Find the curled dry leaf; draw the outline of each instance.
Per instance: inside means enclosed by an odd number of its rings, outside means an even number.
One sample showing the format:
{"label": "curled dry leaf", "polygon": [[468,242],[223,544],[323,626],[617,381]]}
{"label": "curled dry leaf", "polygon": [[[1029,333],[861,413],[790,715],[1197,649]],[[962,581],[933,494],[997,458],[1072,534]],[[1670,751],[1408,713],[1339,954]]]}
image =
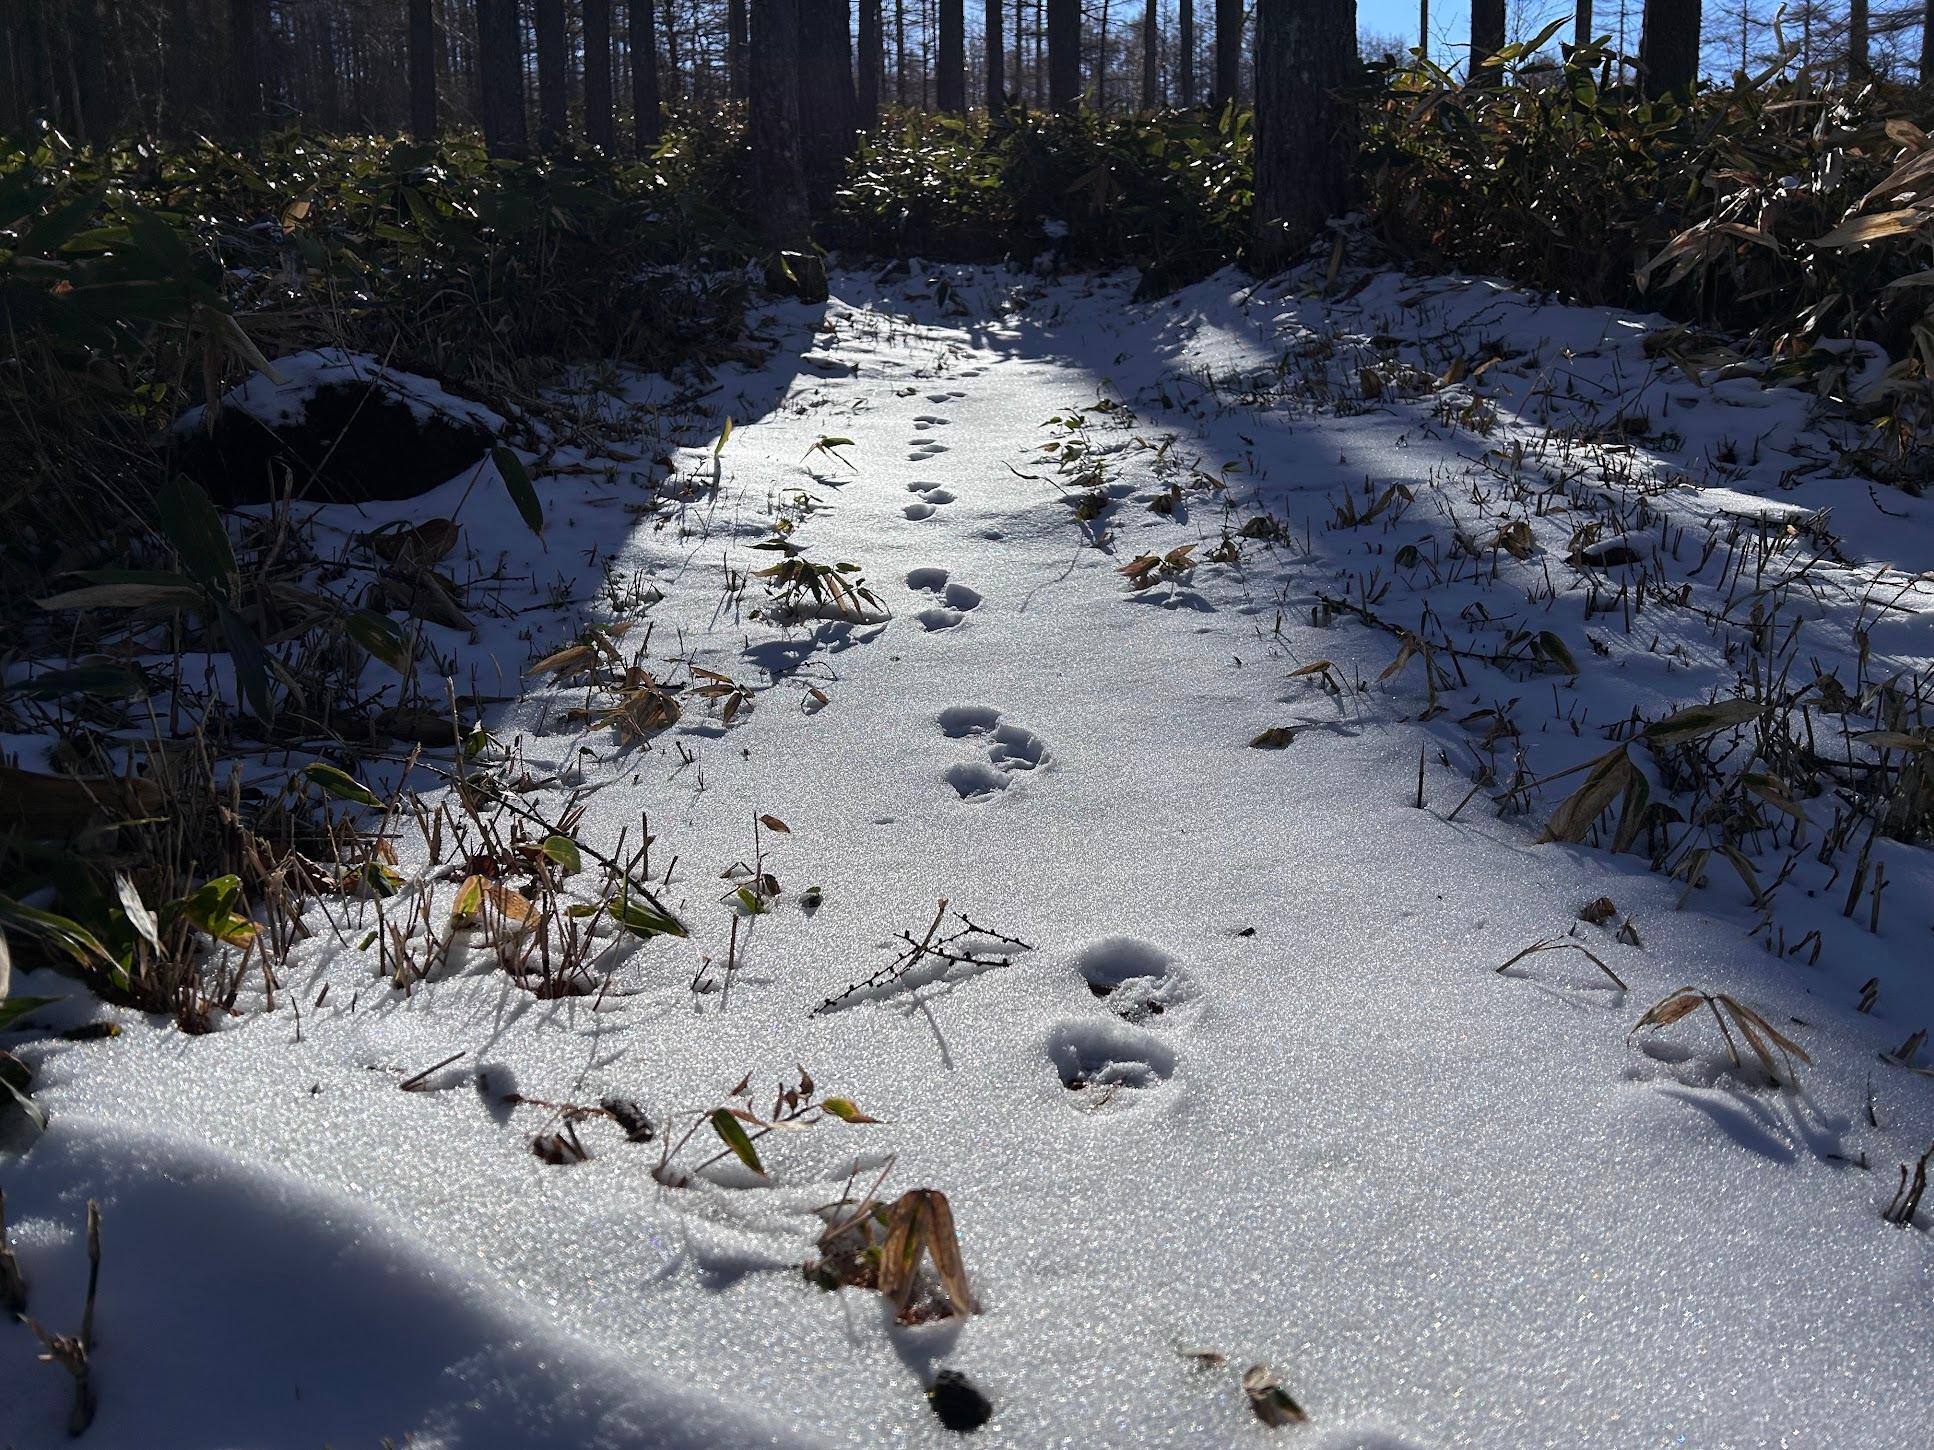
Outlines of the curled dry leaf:
{"label": "curled dry leaf", "polygon": [[1307,1421],[1308,1415],[1265,1365],[1258,1363],[1249,1367],[1243,1375],[1242,1386],[1252,1412],[1266,1426],[1276,1428]]}

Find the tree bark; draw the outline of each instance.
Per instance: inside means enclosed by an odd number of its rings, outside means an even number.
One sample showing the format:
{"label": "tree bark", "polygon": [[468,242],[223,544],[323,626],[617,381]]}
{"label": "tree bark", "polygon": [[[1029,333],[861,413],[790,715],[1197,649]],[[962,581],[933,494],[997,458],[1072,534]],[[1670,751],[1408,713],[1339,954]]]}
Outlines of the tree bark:
{"label": "tree bark", "polygon": [[1255,142],[1255,185],[1251,269],[1259,275],[1275,269],[1301,252],[1349,202],[1354,145],[1352,108],[1337,96],[1357,68],[1356,0],[1258,0]]}
{"label": "tree bark", "polygon": [[807,244],[809,219],[801,160],[799,99],[801,91],[800,0],[750,0],[749,91],[748,132],[750,178],[765,239],[777,249],[797,249]]}
{"label": "tree bark", "polygon": [[658,51],[652,0],[629,0],[628,28],[632,73],[632,100],[634,116],[634,143],[639,154],[644,155],[655,149],[661,140],[663,126],[657,69]]}
{"label": "tree bark", "polygon": [[1004,70],[1005,54],[1003,44],[1003,0],[985,0],[983,14],[984,36],[985,102],[990,117],[1004,108],[1006,91]]}
{"label": "tree bark", "polygon": [[1595,37],[1593,33],[1593,0],[1575,0],[1574,44],[1580,47],[1588,45]]}
{"label": "tree bark", "polygon": [[567,60],[565,0],[535,0],[533,9],[539,112],[539,148],[544,151],[554,150],[565,140],[569,130],[569,85]]}
{"label": "tree bark", "polygon": [[799,75],[798,125],[809,210],[815,215],[826,209],[845,174],[846,164],[854,150],[857,110],[852,67],[849,0],[796,0],[799,29],[797,47]]}
{"label": "tree bark", "polygon": [[1195,41],[1193,0],[1178,0],[1178,45],[1177,92],[1180,106],[1186,109],[1195,105]]}
{"label": "tree bark", "polygon": [[964,0],[938,0],[938,43],[936,89],[937,110],[957,114],[966,111]]}
{"label": "tree bark", "polygon": [[882,0],[859,0],[859,26],[856,83],[858,123],[862,129],[871,130],[878,123],[882,93],[884,60]]}
{"label": "tree bark", "polygon": [[1701,0],[1647,0],[1644,12],[1639,61],[1645,95],[1651,99],[1691,93],[1698,74],[1701,27]]}
{"label": "tree bark", "polygon": [[252,140],[260,134],[262,118],[261,49],[261,0],[229,0],[228,71],[229,84],[227,126],[231,138],[240,141]]}
{"label": "tree bark", "polygon": [[610,0],[583,0],[584,89],[585,129],[587,141],[608,153],[616,150],[612,66]]}
{"label": "tree bark", "polygon": [[746,100],[748,92],[747,19],[746,0],[727,0],[727,39],[730,94],[735,100]]}
{"label": "tree bark", "polygon": [[436,137],[438,128],[435,50],[436,32],[433,0],[409,0],[408,21],[408,68],[411,128],[412,135],[419,141],[431,141]]}
{"label": "tree bark", "polygon": [[[1471,46],[1466,75],[1472,83],[1484,85],[1495,84],[1500,77],[1498,68],[1488,62],[1506,43],[1506,0],[1471,0]],[[1649,11],[1659,0],[1651,0]],[[1669,0],[1676,5],[1678,0]]]}
{"label": "tree bark", "polygon": [[685,93],[679,59],[678,36],[674,0],[664,0],[665,72],[664,92],[674,107],[680,102]]}
{"label": "tree bark", "polygon": [[1242,0],[1216,0],[1214,49],[1215,77],[1212,101],[1214,108],[1218,113],[1240,100],[1240,81],[1244,8]]}
{"label": "tree bark", "polygon": [[1848,75],[1850,79],[1863,79],[1871,73],[1869,49],[1869,0],[1851,0],[1849,12],[1848,45]]}
{"label": "tree bark", "polygon": [[493,157],[521,157],[528,153],[529,139],[523,92],[522,42],[516,0],[475,0],[478,37],[478,64],[482,120],[487,149]]}
{"label": "tree bark", "polygon": [[1923,89],[1934,88],[1934,4],[1929,4],[1923,24],[1918,79]]}
{"label": "tree bark", "polygon": [[1078,111],[1081,97],[1080,16],[1079,0],[1046,0],[1047,59],[1049,104],[1055,114],[1070,115]]}
{"label": "tree bark", "polygon": [[1157,0],[1145,0],[1142,34],[1142,65],[1141,106],[1144,112],[1152,112],[1161,108],[1162,100],[1160,92],[1160,30]]}

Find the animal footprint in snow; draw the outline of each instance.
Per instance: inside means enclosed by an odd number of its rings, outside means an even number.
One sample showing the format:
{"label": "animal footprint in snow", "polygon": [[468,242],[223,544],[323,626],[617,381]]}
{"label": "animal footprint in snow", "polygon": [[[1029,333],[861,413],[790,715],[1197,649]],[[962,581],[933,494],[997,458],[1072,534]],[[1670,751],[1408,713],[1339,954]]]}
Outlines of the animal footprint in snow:
{"label": "animal footprint in snow", "polygon": [[946,780],[964,800],[985,797],[1007,789],[1015,772],[1033,770],[1047,761],[1046,747],[1034,733],[1017,725],[1001,723],[1000,713],[990,707],[967,705],[945,708],[937,719],[944,733],[952,739],[975,739],[983,742],[983,759],[956,764],[945,772]]}
{"label": "animal footprint in snow", "polygon": [[907,484],[908,490],[920,496],[917,501],[906,506],[903,511],[905,516],[912,520],[921,520],[931,517],[937,508],[953,502],[956,498],[950,491],[931,481],[917,481]]}
{"label": "animal footprint in snow", "polygon": [[1119,1021],[1106,1019],[1067,1022],[1052,1030],[1047,1041],[1047,1054],[1064,1088],[1083,1094],[1088,1106],[1096,1108],[1124,1101],[1124,1095],[1160,1086],[1175,1071],[1175,1054],[1162,1040]]}
{"label": "animal footprint in snow", "polygon": [[1131,1023],[1146,1023],[1195,998],[1195,987],[1167,951],[1147,942],[1124,935],[1094,941],[1076,953],[1072,963],[1094,996],[1105,1000],[1116,1015]]}
{"label": "animal footprint in snow", "polygon": [[936,415],[919,415],[914,420],[914,425],[917,430],[925,430],[937,427],[949,426],[952,420]]}
{"label": "animal footprint in snow", "polygon": [[949,582],[949,571],[936,567],[924,567],[910,571],[905,579],[909,587],[939,596],[940,602],[917,613],[914,618],[928,631],[946,630],[957,626],[963,622],[965,614],[978,607],[983,597],[970,587],[963,584]]}

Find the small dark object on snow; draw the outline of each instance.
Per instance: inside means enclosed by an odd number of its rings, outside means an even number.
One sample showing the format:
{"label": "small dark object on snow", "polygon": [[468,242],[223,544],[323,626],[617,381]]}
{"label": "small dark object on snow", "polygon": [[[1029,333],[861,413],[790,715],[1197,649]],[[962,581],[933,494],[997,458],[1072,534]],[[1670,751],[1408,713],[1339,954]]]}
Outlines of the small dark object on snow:
{"label": "small dark object on snow", "polygon": [[481,463],[496,439],[477,421],[438,410],[420,418],[400,395],[371,382],[346,380],[318,386],[297,421],[267,423],[236,406],[222,409],[211,432],[197,426],[179,437],[177,460],[180,470],[203,485],[219,505],[262,503],[277,497],[292,476],[296,498],[337,503],[414,498]]}
{"label": "small dark object on snow", "polygon": [[937,1375],[926,1395],[933,1412],[945,1427],[956,1432],[967,1433],[977,1430],[992,1417],[993,1409],[991,1402],[960,1371],[942,1370]]}
{"label": "small dark object on snow", "polygon": [[1600,897],[1581,908],[1578,913],[1579,918],[1589,924],[1602,926],[1617,916],[1616,904],[1608,897]]}

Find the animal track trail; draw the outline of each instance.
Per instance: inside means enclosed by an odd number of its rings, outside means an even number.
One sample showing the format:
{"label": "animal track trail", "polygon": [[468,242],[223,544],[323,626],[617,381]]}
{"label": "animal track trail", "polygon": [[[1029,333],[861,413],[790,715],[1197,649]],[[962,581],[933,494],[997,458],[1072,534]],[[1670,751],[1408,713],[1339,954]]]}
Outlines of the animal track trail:
{"label": "animal track trail", "polygon": [[923,567],[909,571],[905,581],[909,588],[936,595],[938,602],[917,612],[914,617],[923,629],[933,632],[955,628],[964,622],[965,616],[984,602],[979,592],[964,584],[950,582],[949,570],[936,567]]}
{"label": "animal track trail", "polygon": [[1128,1107],[1135,1097],[1166,1082],[1176,1070],[1176,1053],[1155,1035],[1113,1019],[1066,1021],[1051,1031],[1046,1042],[1047,1055],[1064,1089],[1080,1095],[1079,1106],[1089,1111]]}
{"label": "animal track trail", "polygon": [[1002,723],[999,711],[986,706],[963,705],[946,708],[937,718],[943,732],[950,739],[971,739],[982,743],[981,759],[951,765],[943,777],[962,799],[985,798],[1007,790],[1015,773],[1036,770],[1049,759],[1045,744],[1034,733],[1018,725]]}
{"label": "animal track trail", "polygon": [[1075,954],[1072,965],[1093,996],[1106,1002],[1111,1013],[1132,1024],[1169,1025],[1174,1010],[1194,1001],[1199,994],[1191,978],[1170,953],[1151,943],[1128,936],[1112,936],[1089,943]]}
{"label": "animal track trail", "polygon": [[919,496],[916,501],[905,506],[903,513],[908,519],[917,521],[932,517],[938,508],[955,501],[955,495],[937,483],[930,481],[915,481],[907,485],[907,490]]}

